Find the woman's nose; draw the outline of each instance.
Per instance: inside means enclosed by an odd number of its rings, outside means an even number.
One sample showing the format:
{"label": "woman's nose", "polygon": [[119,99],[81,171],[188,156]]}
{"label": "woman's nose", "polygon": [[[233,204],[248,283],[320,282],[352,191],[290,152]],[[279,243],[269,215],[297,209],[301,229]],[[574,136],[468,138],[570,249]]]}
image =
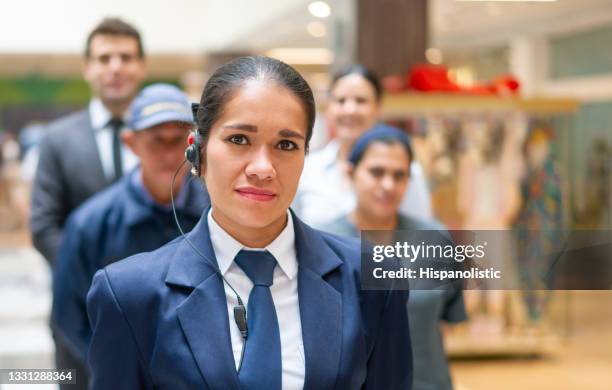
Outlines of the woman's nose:
{"label": "woman's nose", "polygon": [[354,113],[357,109],[357,105],[355,101],[351,99],[347,99],[344,103],[343,108],[346,113]]}
{"label": "woman's nose", "polygon": [[392,191],[394,188],[396,183],[392,175],[386,175],[382,178],[382,182],[381,183],[384,190],[388,191]]}
{"label": "woman's nose", "polygon": [[277,175],[273,164],[271,158],[270,154],[266,147],[263,146],[254,151],[249,162],[246,167],[245,173],[250,177],[255,177],[260,180],[268,180],[273,178]]}

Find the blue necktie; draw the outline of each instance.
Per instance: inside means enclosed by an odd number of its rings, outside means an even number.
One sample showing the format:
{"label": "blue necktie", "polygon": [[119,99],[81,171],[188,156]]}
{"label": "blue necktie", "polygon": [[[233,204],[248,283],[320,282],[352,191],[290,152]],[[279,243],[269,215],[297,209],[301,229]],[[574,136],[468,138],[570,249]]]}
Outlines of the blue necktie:
{"label": "blue necktie", "polygon": [[281,389],[282,368],[279,326],[270,288],[273,283],[273,275],[276,259],[267,251],[255,251],[241,250],[234,260],[250,279],[254,285],[249,297],[247,312],[248,336],[246,342],[243,361],[239,374],[241,389],[248,390],[262,389],[271,390]]}

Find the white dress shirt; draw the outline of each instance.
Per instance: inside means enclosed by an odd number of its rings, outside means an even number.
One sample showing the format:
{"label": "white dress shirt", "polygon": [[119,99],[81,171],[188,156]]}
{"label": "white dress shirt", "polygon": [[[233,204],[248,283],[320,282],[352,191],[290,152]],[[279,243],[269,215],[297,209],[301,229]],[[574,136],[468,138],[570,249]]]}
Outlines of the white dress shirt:
{"label": "white dress shirt", "polygon": [[[234,261],[235,257],[241,249],[269,251],[277,261],[273,276],[273,284],[270,289],[276,312],[279,325],[282,367],[282,389],[303,389],[305,374],[305,363],[298,295],[298,265],[295,244],[295,236],[291,213],[287,212],[288,217],[286,226],[276,239],[264,249],[246,247],[231,236],[216,223],[210,211],[207,217],[211,241],[218,265],[221,272],[227,280],[239,294],[244,304],[248,307],[248,300],[253,284],[248,277]],[[238,369],[243,341],[240,332],[234,320],[233,309],[237,304],[237,298],[233,291],[224,283],[227,305],[232,348],[236,366]]]}
{"label": "white dress shirt", "polygon": [[[91,124],[94,131],[98,152],[105,177],[109,180],[113,180],[115,176],[113,156],[113,129],[109,125],[112,115],[97,97],[90,101],[89,108],[89,112],[91,120]],[[122,168],[124,173],[131,171],[138,163],[137,157],[123,143],[121,144]],[[127,123],[127,112],[122,119]],[[126,129],[125,125],[122,130]]]}
{"label": "white dress shirt", "polygon": [[[319,228],[336,219],[353,211],[356,206],[356,197],[349,179],[337,161],[340,146],[337,140],[332,140],[322,149],[307,157],[305,163],[298,189],[292,208],[303,221],[314,227]],[[406,216],[427,220],[432,220],[433,214],[429,190],[420,164],[415,161],[411,163],[408,187],[399,208],[400,213]]]}

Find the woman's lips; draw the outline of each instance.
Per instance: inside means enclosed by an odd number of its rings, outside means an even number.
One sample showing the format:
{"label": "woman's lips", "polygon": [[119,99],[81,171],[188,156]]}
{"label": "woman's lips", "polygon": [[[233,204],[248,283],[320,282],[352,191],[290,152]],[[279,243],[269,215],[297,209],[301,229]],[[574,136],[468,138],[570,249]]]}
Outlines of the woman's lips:
{"label": "woman's lips", "polygon": [[362,125],[362,121],[357,119],[342,119],[338,121],[338,125],[342,126],[351,127],[361,126]]}
{"label": "woman's lips", "polygon": [[242,188],[238,188],[234,190],[241,196],[251,200],[260,201],[264,202],[273,200],[277,195],[273,192],[266,190],[256,188],[248,187],[244,187]]}
{"label": "woman's lips", "polygon": [[375,197],[376,202],[382,205],[387,206],[392,205],[396,203],[394,197],[380,196],[379,197]]}

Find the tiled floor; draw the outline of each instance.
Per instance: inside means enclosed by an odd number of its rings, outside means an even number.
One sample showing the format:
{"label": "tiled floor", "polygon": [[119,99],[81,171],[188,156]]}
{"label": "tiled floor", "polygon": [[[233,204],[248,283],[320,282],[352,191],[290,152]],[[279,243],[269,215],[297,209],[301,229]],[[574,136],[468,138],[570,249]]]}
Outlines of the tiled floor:
{"label": "tiled floor", "polygon": [[[53,368],[53,345],[47,322],[51,302],[50,293],[50,274],[47,266],[43,259],[33,250],[20,245],[16,248],[8,249],[5,236],[3,246],[0,250],[0,368]],[[57,385],[0,385],[2,390],[32,389],[39,390],[57,390]],[[22,237],[14,237],[15,242],[20,242]]]}
{"label": "tiled floor", "polygon": [[512,389],[597,390],[612,390],[612,291],[572,291],[570,298],[570,335],[557,353],[546,358],[540,359],[494,360],[480,360],[452,362],[452,373],[458,390]]}

